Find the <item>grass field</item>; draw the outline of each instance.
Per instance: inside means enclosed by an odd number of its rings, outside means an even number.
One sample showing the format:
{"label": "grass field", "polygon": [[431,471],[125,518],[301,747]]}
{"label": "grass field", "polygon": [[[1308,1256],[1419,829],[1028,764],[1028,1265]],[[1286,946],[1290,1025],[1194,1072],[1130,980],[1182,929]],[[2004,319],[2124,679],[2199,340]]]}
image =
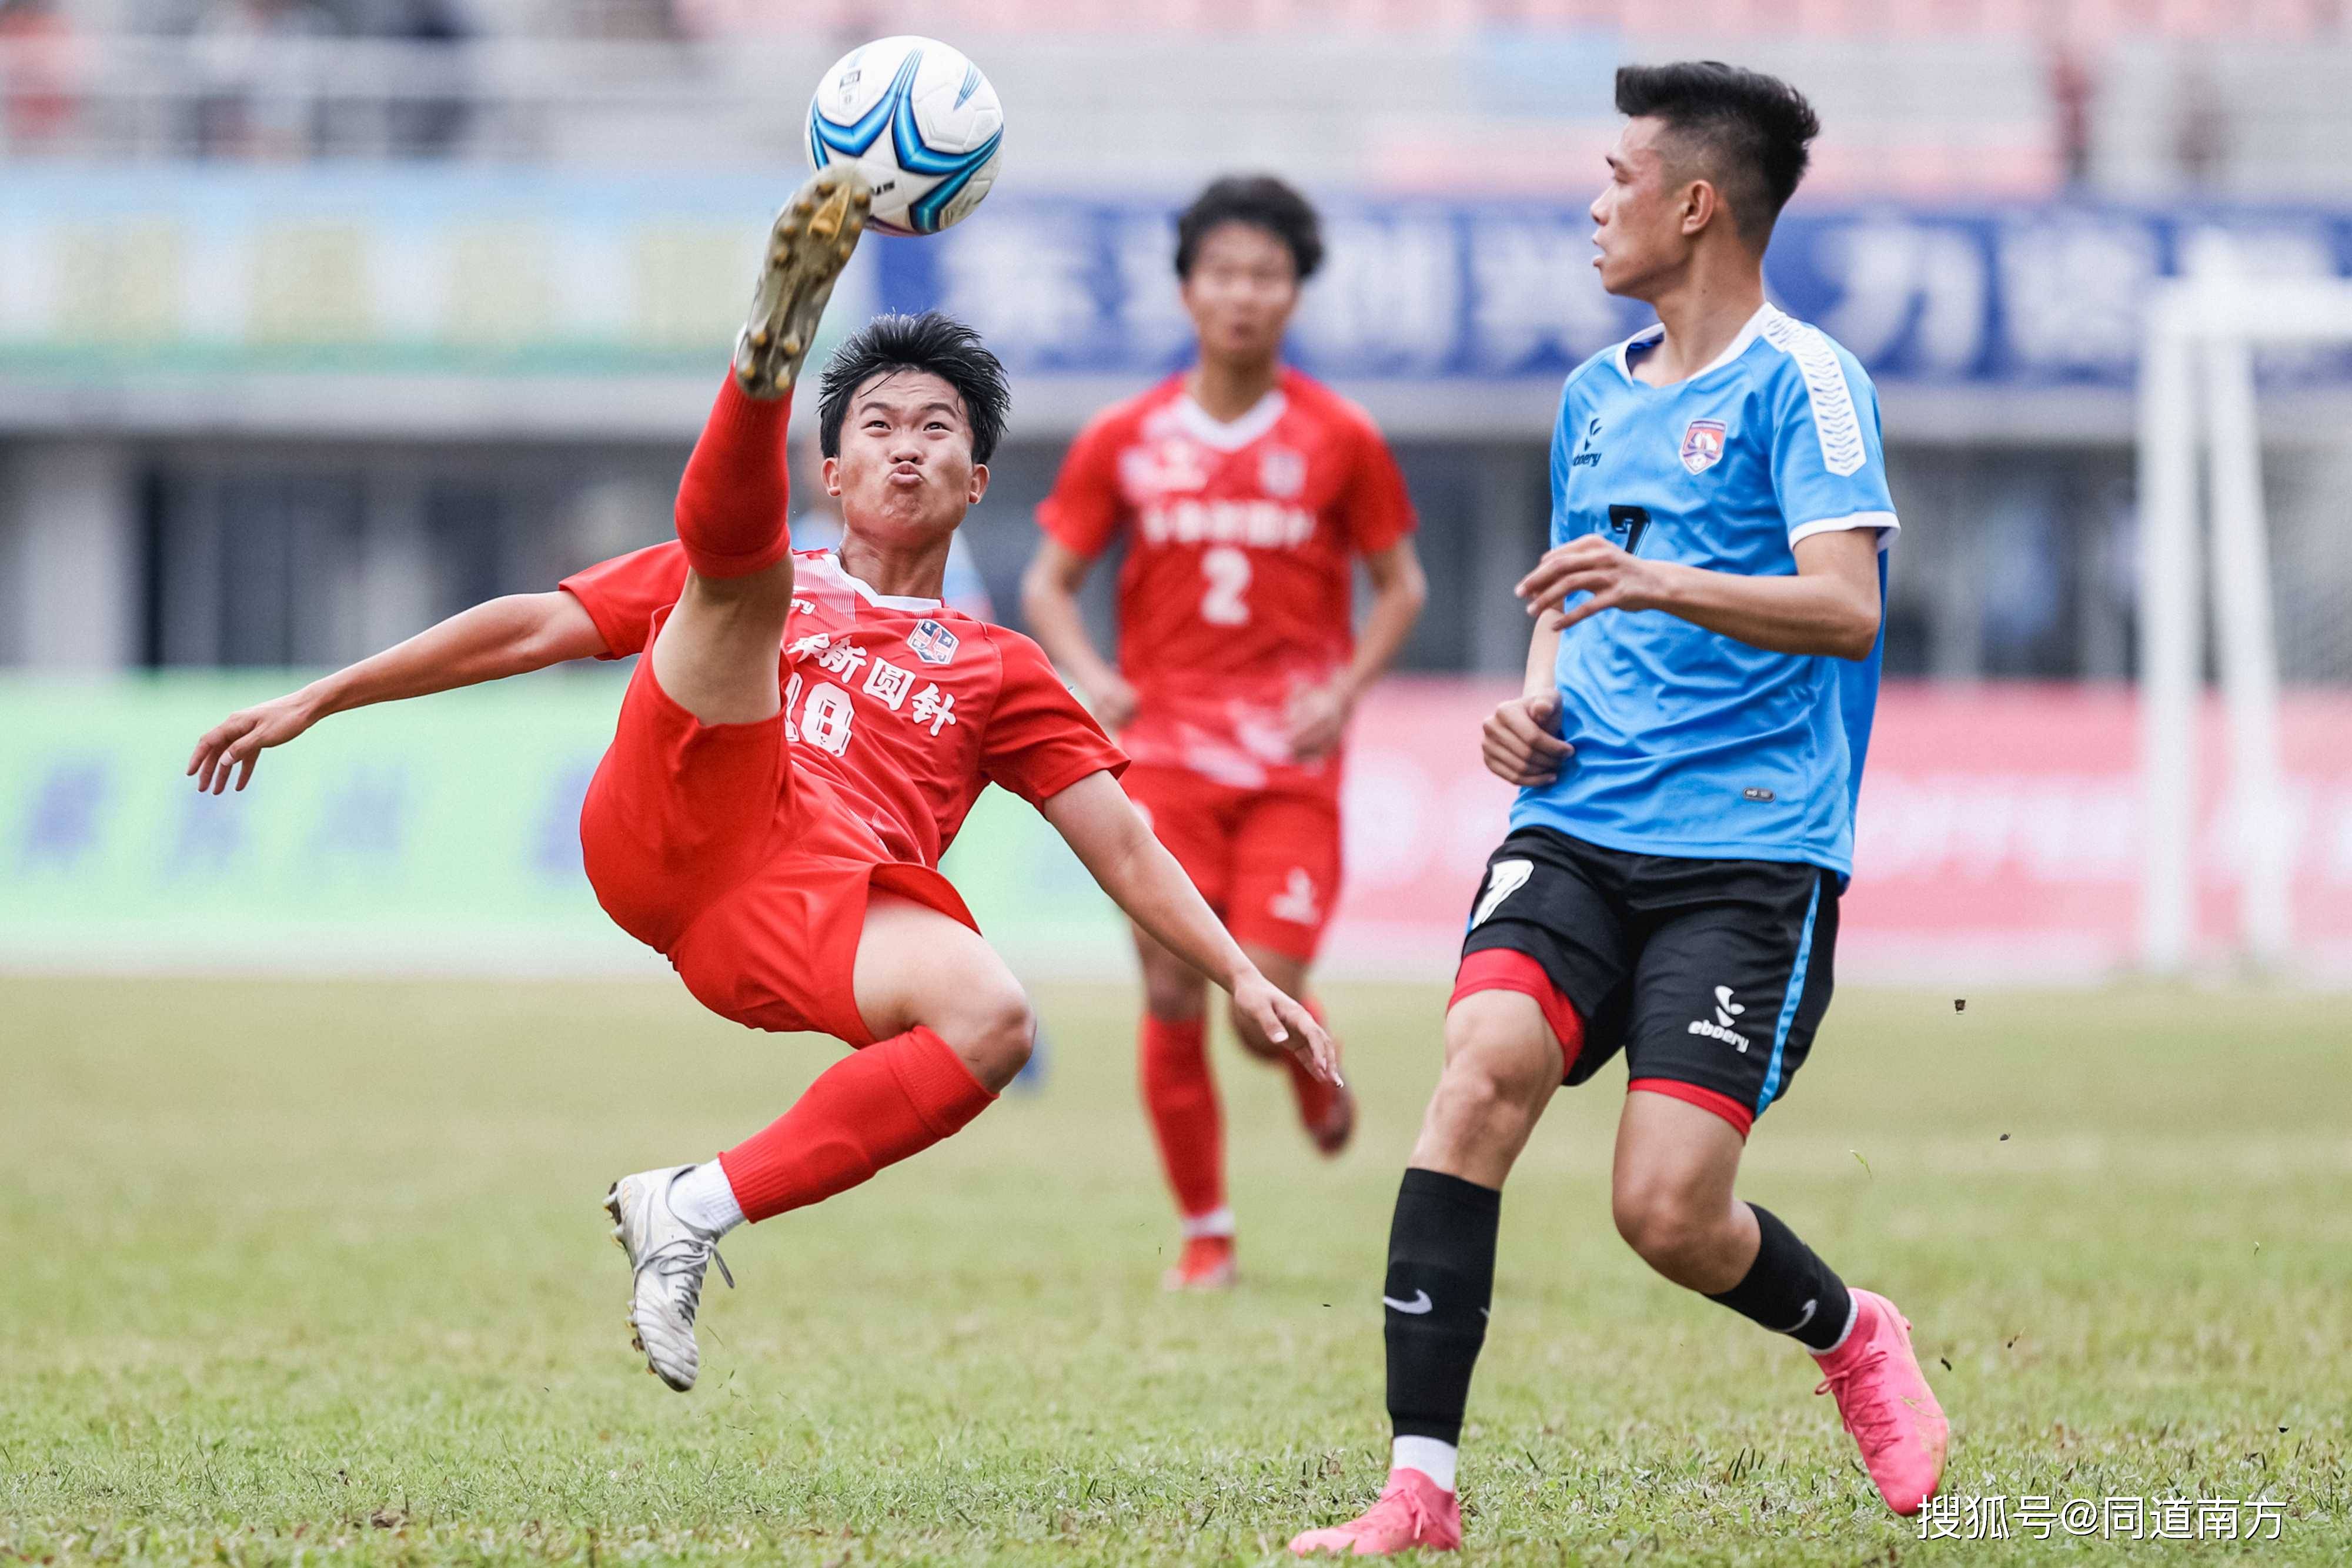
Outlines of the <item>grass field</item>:
{"label": "grass field", "polygon": [[[675,987],[0,981],[0,1556],[41,1561],[1270,1563],[1291,1531],[1354,1512],[1383,1470],[1379,1282],[1390,1197],[1434,1066],[1435,993],[1356,988],[1330,998],[1369,1113],[1357,1147],[1332,1165],[1307,1155],[1274,1076],[1223,1056],[1245,1281],[1231,1297],[1170,1299],[1156,1288],[1172,1233],[1133,1098],[1125,988],[1048,988],[1049,1082],[866,1189],[732,1239],[740,1291],[708,1294],[703,1386],[681,1398],[646,1376],[621,1322],[625,1277],[597,1207],[612,1176],[712,1151],[780,1110],[833,1048],[748,1034],[702,1014]],[[2169,1558],[2352,1562],[2352,1060],[2340,1000],[2176,992],[2042,997],[1843,995],[1806,1071],[1753,1141],[1747,1190],[1787,1217],[1847,1275],[1900,1301],[1953,1420],[1956,1491],[2278,1500],[2280,1539],[2223,1547],[2088,1541],[1927,1542],[1877,1505],[1794,1347],[1651,1277],[1612,1235],[1604,1191],[1614,1073],[1558,1103],[1507,1194],[1494,1327],[1475,1394],[1464,1476],[1471,1562],[1835,1563]]]}

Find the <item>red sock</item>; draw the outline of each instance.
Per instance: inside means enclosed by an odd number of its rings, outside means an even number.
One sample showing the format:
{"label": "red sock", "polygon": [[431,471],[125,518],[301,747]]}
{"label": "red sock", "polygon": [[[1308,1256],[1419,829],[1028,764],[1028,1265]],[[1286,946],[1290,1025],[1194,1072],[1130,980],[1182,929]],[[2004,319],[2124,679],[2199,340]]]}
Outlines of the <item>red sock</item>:
{"label": "red sock", "polygon": [[[1288,1075],[1302,1124],[1311,1130],[1319,1128],[1328,1116],[1339,1092],[1337,1086],[1316,1076],[1303,1058],[1296,1052],[1285,1051],[1280,1058]],[[1301,1003],[1312,1016],[1328,1029],[1328,1022],[1318,1001],[1309,998]]]}
{"label": "red sock", "polygon": [[676,528],[693,570],[702,577],[717,579],[743,576],[770,567],[790,551],[788,474],[785,438],[791,400],[756,401],[742,391],[730,371],[719,394],[681,480],[675,508]]}
{"label": "red sock", "polygon": [[920,1026],[853,1053],[821,1074],[792,1108],[772,1124],[719,1157],[745,1218],[754,1222],[828,1198],[959,1131],[995,1100],[937,1033]]}
{"label": "red sock", "polygon": [[1194,1221],[1219,1216],[1225,1207],[1221,1116],[1206,1051],[1206,1020],[1168,1021],[1146,1014],[1139,1030],[1139,1051],[1142,1092],[1170,1182],[1183,1218]]}

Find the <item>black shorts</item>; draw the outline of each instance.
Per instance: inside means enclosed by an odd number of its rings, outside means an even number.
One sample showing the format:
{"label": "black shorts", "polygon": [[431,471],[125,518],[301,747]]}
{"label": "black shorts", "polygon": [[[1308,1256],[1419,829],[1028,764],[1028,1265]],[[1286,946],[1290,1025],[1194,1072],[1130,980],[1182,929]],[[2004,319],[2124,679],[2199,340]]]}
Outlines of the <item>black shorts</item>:
{"label": "black shorts", "polygon": [[1671,1094],[1720,1113],[1745,1135],[1755,1117],[1782,1094],[1805,1058],[1831,998],[1840,881],[1833,872],[1801,862],[1678,858],[1604,849],[1543,827],[1515,830],[1493,854],[1471,913],[1454,998],[1488,988],[1533,995],[1563,1043],[1565,1082],[1580,1084],[1622,1047],[1633,1086]]}

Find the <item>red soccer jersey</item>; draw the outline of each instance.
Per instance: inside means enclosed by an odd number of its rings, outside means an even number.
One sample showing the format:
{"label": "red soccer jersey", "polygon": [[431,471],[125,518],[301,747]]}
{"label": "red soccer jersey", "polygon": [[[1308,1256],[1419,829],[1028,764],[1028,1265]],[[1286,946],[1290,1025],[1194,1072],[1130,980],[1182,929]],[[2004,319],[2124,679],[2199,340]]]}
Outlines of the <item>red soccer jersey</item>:
{"label": "red soccer jersey", "polygon": [[[938,601],[878,595],[824,552],[795,553],[794,595],[782,638],[779,666],[793,768],[819,779],[868,830],[886,857],[935,868],[984,786],[995,782],[1036,805],[1097,770],[1124,771],[1127,760],[1056,676],[1040,647],[1025,637],[945,608]],[[646,648],[656,614],[677,602],[688,571],[683,547],[673,540],[604,562],[560,583],[584,606],[615,659]]]}
{"label": "red soccer jersey", "polygon": [[1237,788],[1338,789],[1337,754],[1301,766],[1287,747],[1286,706],[1297,690],[1335,678],[1351,656],[1353,558],[1392,547],[1415,527],[1402,477],[1384,440],[1363,410],[1297,371],[1286,371],[1276,389],[1239,421],[1219,425],[1189,395],[1181,374],[1097,417],[1075,442],[1037,520],[1048,535],[1080,556],[1095,557],[1124,531],[1128,550],[1119,579],[1119,668],[1139,693],[1139,714],[1119,739],[1138,762],[1180,767]]}

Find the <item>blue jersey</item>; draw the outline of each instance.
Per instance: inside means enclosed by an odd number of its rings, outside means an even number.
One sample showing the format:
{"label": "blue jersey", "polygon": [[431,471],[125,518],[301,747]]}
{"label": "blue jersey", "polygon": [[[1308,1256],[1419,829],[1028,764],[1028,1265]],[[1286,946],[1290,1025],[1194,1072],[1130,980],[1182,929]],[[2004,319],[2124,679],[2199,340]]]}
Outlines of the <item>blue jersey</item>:
{"label": "blue jersey", "polygon": [[[1809,862],[1851,874],[1853,808],[1875,701],[1883,639],[1864,662],[1766,652],[1661,612],[1608,611],[1581,621],[1563,632],[1556,665],[1563,735],[1576,748],[1552,784],[1521,790],[1511,824],[1545,826],[1607,848],[1673,856]],[[1794,544],[1814,533],[1859,528],[1877,531],[1884,603],[1885,547],[1897,525],[1885,480],[1875,392],[1857,361],[1821,332],[1767,304],[1707,370],[1669,387],[1636,382],[1630,363],[1657,342],[1657,326],[1581,365],[1567,381],[1551,452],[1552,544],[1594,532],[1643,557],[1750,577],[1795,574]]]}

